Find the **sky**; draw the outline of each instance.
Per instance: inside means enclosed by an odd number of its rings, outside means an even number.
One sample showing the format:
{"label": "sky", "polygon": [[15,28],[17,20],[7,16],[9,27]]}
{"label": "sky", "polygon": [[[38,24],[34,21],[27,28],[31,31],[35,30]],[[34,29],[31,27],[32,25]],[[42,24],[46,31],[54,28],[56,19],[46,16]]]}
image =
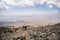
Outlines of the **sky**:
{"label": "sky", "polygon": [[42,22],[40,21],[45,22],[51,22],[55,23],[56,22],[60,22],[60,0],[0,0],[0,21],[38,21]]}

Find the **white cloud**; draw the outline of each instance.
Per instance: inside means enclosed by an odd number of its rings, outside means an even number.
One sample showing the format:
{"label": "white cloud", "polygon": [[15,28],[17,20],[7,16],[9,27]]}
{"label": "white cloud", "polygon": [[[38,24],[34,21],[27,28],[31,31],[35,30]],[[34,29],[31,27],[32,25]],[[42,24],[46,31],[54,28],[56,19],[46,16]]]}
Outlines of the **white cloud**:
{"label": "white cloud", "polygon": [[[23,6],[21,7],[30,6],[35,6],[35,4],[38,4],[43,5],[46,1],[46,5],[50,5],[47,7],[52,8],[52,5],[49,4],[53,4],[57,6],[58,7],[60,7],[60,0],[3,0],[1,1],[3,4],[2,5],[4,5],[5,8],[9,9],[9,7],[7,5],[18,6]],[[1,5],[1,4],[0,2],[0,7]],[[6,5],[4,3],[8,4]]]}
{"label": "white cloud", "polygon": [[60,0],[48,0],[47,3],[47,5],[52,4],[57,5],[55,6],[60,7]]}
{"label": "white cloud", "polygon": [[2,0],[2,2],[4,2],[8,4],[9,5],[17,6],[21,6],[25,5],[32,6],[34,5],[34,0]]}
{"label": "white cloud", "polygon": [[[29,11],[14,11],[8,10],[10,11],[5,11],[0,14],[0,16],[7,17],[15,16],[13,17],[18,16],[52,16],[56,14],[60,14],[58,12],[58,10],[52,11],[39,11],[41,10],[37,11],[33,10]],[[5,13],[5,14],[4,15],[4,13]]]}
{"label": "white cloud", "polygon": [[47,6],[50,8],[52,8],[54,6],[50,4],[50,5]]}
{"label": "white cloud", "polygon": [[[2,16],[6,17],[4,16],[8,17],[11,16],[9,17],[14,16],[21,16],[28,15],[28,16],[37,14],[37,12],[35,11],[14,11],[9,10],[2,12],[0,15],[1,16]],[[5,14],[4,15],[4,13],[5,13]]]}
{"label": "white cloud", "polygon": [[2,8],[3,9],[4,8],[1,2],[0,3],[0,10]]}
{"label": "white cloud", "polygon": [[[30,19],[31,20],[35,22],[38,21],[39,23],[39,21],[43,23],[44,22],[45,23],[49,21],[51,24],[51,22],[55,22],[55,21],[57,17],[55,16],[59,16],[60,17],[60,15],[59,15],[60,13],[58,13],[56,15],[55,11],[20,11],[22,12],[18,11],[16,12],[14,11],[10,12],[12,11],[7,11],[5,12],[4,10],[4,12],[0,14],[0,19],[1,19],[0,21],[4,20],[2,21],[15,21],[20,20],[29,21],[30,23]],[[59,21],[58,18],[56,22]],[[34,17],[32,16],[30,15],[34,15]],[[53,17],[54,15],[55,17],[56,18]],[[56,9],[56,11],[57,11],[57,10]],[[4,13],[5,13],[5,14],[4,15]],[[26,17],[25,18],[25,16],[26,16]],[[54,19],[53,20],[53,18],[54,18]]]}
{"label": "white cloud", "polygon": [[9,7],[2,2],[0,2],[0,8],[3,9],[9,9]]}

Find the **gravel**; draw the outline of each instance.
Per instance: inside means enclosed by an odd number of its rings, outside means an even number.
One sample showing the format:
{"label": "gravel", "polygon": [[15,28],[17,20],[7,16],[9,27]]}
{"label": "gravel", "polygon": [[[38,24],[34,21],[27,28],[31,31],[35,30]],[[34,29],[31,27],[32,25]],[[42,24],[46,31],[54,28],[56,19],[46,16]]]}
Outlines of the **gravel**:
{"label": "gravel", "polygon": [[[43,27],[31,27],[31,28],[28,28],[27,26],[23,27],[21,29],[18,29],[16,32],[12,33],[11,32],[6,32],[6,33],[4,32],[6,29],[2,29],[2,28],[0,28],[0,40],[27,40],[27,38],[26,38],[26,33],[25,32],[29,33],[29,35],[27,34],[28,35],[28,38],[30,37],[30,40],[60,40],[60,23],[54,25],[48,25]],[[27,27],[27,28],[26,27]],[[25,28],[26,28],[26,29]]]}

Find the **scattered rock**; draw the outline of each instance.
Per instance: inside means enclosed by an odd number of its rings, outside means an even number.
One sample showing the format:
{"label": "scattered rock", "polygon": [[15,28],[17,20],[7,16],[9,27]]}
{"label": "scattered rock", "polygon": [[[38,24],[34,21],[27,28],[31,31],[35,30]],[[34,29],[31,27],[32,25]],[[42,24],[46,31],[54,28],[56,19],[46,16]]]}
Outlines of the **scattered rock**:
{"label": "scattered rock", "polygon": [[[28,26],[23,26],[23,28],[18,29],[20,28],[16,29],[17,30],[12,33],[10,31],[8,32],[6,31],[11,29],[1,28],[0,29],[0,40],[26,40],[26,36],[25,31],[28,32],[29,32],[29,34],[30,40],[60,40],[60,22],[59,24],[51,25],[50,25],[43,27],[31,27],[31,29],[29,25],[30,30],[29,28],[28,30]],[[27,35],[28,35],[28,34],[27,33]]]}

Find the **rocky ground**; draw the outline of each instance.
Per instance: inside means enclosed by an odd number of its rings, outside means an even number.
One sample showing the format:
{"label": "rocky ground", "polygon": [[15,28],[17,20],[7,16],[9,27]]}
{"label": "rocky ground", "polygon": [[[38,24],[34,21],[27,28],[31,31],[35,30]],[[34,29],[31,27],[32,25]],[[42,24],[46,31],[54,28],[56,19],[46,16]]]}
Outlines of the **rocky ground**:
{"label": "rocky ground", "polygon": [[[4,28],[0,28],[0,40],[60,40],[60,23],[53,25],[42,26],[42,27],[30,27],[30,26],[23,26],[23,27],[17,28],[17,31],[13,32],[10,31],[10,32],[7,32],[5,30],[7,30],[7,29]],[[8,30],[9,30],[9,29]]]}

